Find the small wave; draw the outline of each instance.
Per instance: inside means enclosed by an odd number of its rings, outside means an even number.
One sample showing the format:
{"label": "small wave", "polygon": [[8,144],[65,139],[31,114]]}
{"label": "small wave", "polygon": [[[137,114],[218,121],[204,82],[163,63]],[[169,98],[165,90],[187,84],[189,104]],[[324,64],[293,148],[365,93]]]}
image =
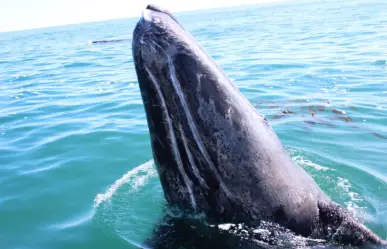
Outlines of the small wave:
{"label": "small wave", "polygon": [[326,171],[331,170],[330,168],[323,166],[317,164],[312,162],[312,161],[306,159],[299,155],[298,156],[294,156],[293,159],[295,161],[300,165],[303,166],[311,167],[315,169],[315,170],[322,171]]}
{"label": "small wave", "polygon": [[95,198],[93,206],[96,210],[102,202],[109,202],[112,197],[117,191],[121,186],[127,183],[131,184],[132,190],[133,191],[146,184],[149,178],[154,177],[157,173],[154,167],[154,162],[155,161],[151,160],[129,171],[125,174],[112,185],[108,189],[105,193],[98,194]]}
{"label": "small wave", "polygon": [[24,170],[23,169],[20,173],[20,175],[29,175],[38,173],[42,173],[42,172],[60,168],[63,164],[70,162],[72,160],[66,159],[68,160],[63,160],[55,162],[49,163],[51,162],[46,162],[43,160],[42,159],[41,165],[44,165],[42,166],[38,166],[32,169]]}
{"label": "small wave", "polygon": [[86,62],[74,62],[72,63],[68,63],[64,65],[64,68],[70,68],[85,67],[90,67],[97,66],[97,64],[96,63]]}
{"label": "small wave", "polygon": [[86,223],[90,221],[92,217],[92,213],[88,212],[87,212],[79,216],[71,218],[70,219],[58,224],[55,224],[55,225],[51,227],[54,228],[61,230],[63,229],[67,229],[79,226]]}
{"label": "small wave", "polygon": [[375,63],[375,65],[386,65],[387,60],[377,60]]}

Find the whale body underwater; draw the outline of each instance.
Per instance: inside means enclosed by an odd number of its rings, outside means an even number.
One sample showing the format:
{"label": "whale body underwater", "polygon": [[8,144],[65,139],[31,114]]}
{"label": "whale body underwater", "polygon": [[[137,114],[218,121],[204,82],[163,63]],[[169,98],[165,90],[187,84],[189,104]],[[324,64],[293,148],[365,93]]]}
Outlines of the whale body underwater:
{"label": "whale body underwater", "polygon": [[[168,241],[162,244],[151,238],[145,243],[156,248],[178,248],[177,244],[187,248],[190,237],[195,237],[195,244],[192,248],[209,248],[214,245],[219,248],[235,248],[239,242],[234,242],[212,233],[209,240],[200,245],[199,238],[204,238],[193,228],[202,220],[209,224],[233,223],[255,227],[264,221],[280,225],[298,236],[313,239],[318,239],[342,245],[386,245],[387,243],[356,219],[344,208],[330,199],[307,172],[293,161],[265,117],[258,112],[234,85],[223,71],[169,11],[155,5],[148,5],[133,32],[132,51],[135,68],[149,128],[153,156],[166,201],[168,210],[181,210],[180,215],[169,215],[164,219],[175,224],[174,232],[169,226],[157,226],[157,240]],[[173,235],[181,237],[179,242],[173,241]],[[253,248],[261,248],[261,244]]]}

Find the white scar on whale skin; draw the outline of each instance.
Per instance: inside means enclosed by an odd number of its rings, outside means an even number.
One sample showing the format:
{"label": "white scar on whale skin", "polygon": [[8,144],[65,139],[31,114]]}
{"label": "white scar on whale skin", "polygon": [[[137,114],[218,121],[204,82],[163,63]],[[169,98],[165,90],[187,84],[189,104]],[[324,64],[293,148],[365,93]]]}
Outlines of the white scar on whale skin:
{"label": "white scar on whale skin", "polygon": [[189,149],[186,137],[182,128],[181,124],[180,123],[179,128],[180,132],[183,142],[184,147],[186,151],[188,157],[189,163],[193,172],[197,179],[201,184],[204,187],[208,189],[208,187],[203,178],[201,177],[199,172],[196,166],[191,152]]}
{"label": "white scar on whale skin", "polygon": [[[155,47],[157,46],[164,54],[167,58],[167,62],[170,70],[170,75],[169,75],[176,93],[177,94],[182,105],[187,118],[187,122],[192,133],[195,141],[202,155],[206,161],[211,170],[216,177],[219,182],[221,187],[225,192],[228,197],[232,197],[231,193],[221,179],[207,152],[203,145],[203,142],[198,135],[198,131],[196,127],[190,112],[187,107],[186,100],[180,88],[180,84],[176,77],[175,69],[172,62],[171,56],[159,45],[155,41],[148,44]],[[200,86],[200,81],[201,75],[197,73],[197,77],[199,81]],[[186,149],[187,153],[190,153],[187,148]]]}
{"label": "white scar on whale skin", "polygon": [[202,155],[206,161],[209,167],[216,177],[219,182],[221,187],[225,192],[228,197],[232,196],[230,192],[220,177],[206,150],[203,145],[203,143],[199,137],[198,135],[198,131],[196,127],[190,112],[188,109],[186,102],[185,97],[182,92],[178,81],[176,77],[175,69],[173,65],[172,60],[169,54],[165,53],[168,59],[168,63],[170,71],[170,78],[172,82],[172,84],[177,94],[182,105],[187,118],[187,122],[192,133],[195,141]]}
{"label": "white scar on whale skin", "polygon": [[149,67],[145,66],[145,70],[146,70],[155,89],[160,99],[164,114],[165,117],[167,121],[167,124],[170,137],[171,137],[172,149],[175,160],[176,160],[179,172],[183,179],[185,185],[188,191],[190,198],[191,204],[194,210],[196,210],[196,202],[192,191],[191,184],[192,184],[188,178],[184,170],[180,154],[177,148],[175,133],[174,133],[171,120],[168,111],[166,104],[159,85],[158,85],[156,80],[154,76],[148,68]]}

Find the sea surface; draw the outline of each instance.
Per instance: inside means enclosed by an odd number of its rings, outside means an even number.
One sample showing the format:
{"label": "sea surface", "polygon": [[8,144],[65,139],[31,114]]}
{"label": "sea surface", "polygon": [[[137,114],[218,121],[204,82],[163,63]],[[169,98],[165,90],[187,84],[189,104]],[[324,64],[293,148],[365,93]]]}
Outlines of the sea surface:
{"label": "sea surface", "polygon": [[[149,233],[162,214],[162,207],[165,202],[153,161],[147,124],[132,59],[130,40],[117,43],[94,44],[90,41],[108,39],[130,39],[138,18],[117,20],[7,33],[0,33],[0,249],[119,248],[135,248]],[[270,122],[293,159],[310,173],[316,181],[331,198],[349,209],[382,238],[387,239],[387,2],[383,0],[350,0],[320,1],[312,0],[177,13],[177,18],[224,70],[242,92]]]}

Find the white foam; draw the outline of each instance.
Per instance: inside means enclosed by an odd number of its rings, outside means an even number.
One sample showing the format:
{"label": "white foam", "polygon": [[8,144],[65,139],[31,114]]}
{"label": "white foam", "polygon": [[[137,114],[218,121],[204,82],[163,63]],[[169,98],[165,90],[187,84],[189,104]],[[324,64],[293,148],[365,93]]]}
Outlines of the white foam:
{"label": "white foam", "polygon": [[253,233],[269,233],[269,231],[265,229],[255,229],[254,228]]}
{"label": "white foam", "polygon": [[363,199],[359,198],[359,194],[354,192],[350,190],[351,186],[348,179],[346,179],[339,177],[339,182],[338,180],[337,186],[341,188],[349,195],[350,199],[350,201],[346,202],[347,208],[347,209],[356,214],[358,214],[358,211],[361,211],[361,209],[356,203],[357,201],[361,201]]}
{"label": "white foam", "polygon": [[[105,193],[101,193],[96,196],[94,200],[94,209],[98,208],[99,205],[104,202],[108,202],[116,192],[121,186],[127,183],[131,183],[132,190],[135,190],[147,183],[148,179],[157,175],[157,172],[154,167],[154,162],[155,161],[151,160],[129,171],[125,174],[112,185],[109,187]],[[146,173],[141,175],[138,173]]]}
{"label": "white foam", "polygon": [[229,230],[230,229],[232,225],[235,225],[230,223],[226,223],[224,224],[220,224],[219,223],[218,228],[224,230]]}
{"label": "white foam", "polygon": [[369,214],[366,207],[362,207],[362,205],[357,205],[365,201],[363,197],[358,193],[350,190],[352,186],[348,180],[343,178],[339,177],[339,182],[338,180],[337,186],[343,189],[349,196],[350,200],[344,203],[349,211],[358,219],[359,219],[364,222],[378,222],[373,215]]}
{"label": "white foam", "polygon": [[293,160],[297,162],[299,165],[311,167],[315,169],[320,171],[324,171],[331,170],[330,168],[322,166],[312,162],[312,161],[305,159],[301,156],[297,156],[293,157]]}
{"label": "white foam", "polygon": [[338,187],[342,188],[345,192],[349,192],[349,189],[350,185],[348,179],[346,179],[339,177],[339,180],[337,186],[338,184]]}

